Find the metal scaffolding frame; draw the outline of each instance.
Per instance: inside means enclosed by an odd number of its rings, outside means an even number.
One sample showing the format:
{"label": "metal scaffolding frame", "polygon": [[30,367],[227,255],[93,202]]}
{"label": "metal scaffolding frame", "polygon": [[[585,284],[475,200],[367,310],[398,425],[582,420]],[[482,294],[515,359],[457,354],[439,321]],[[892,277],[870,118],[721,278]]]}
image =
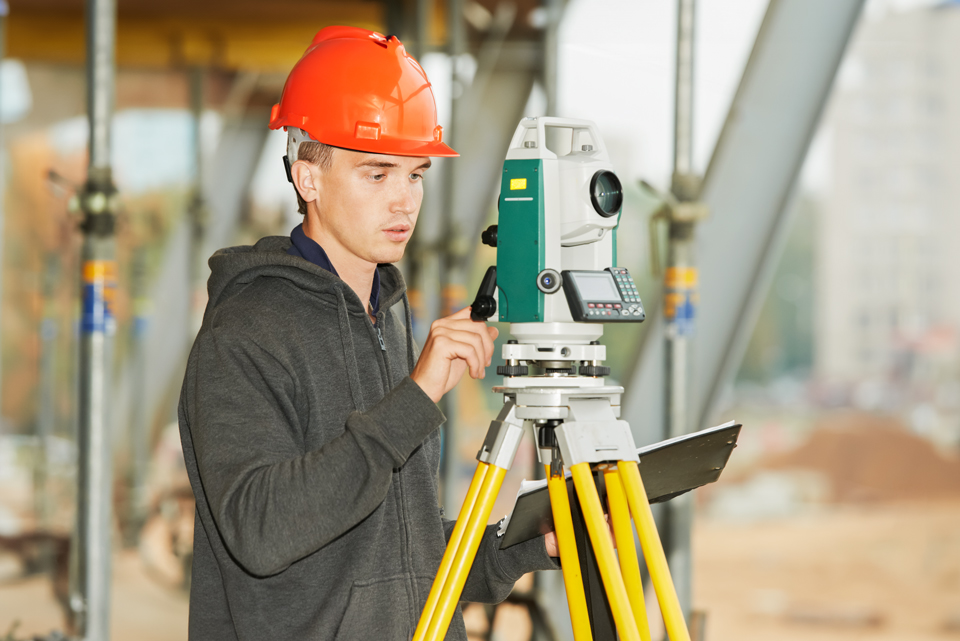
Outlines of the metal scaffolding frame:
{"label": "metal scaffolding frame", "polygon": [[[5,222],[6,167],[5,152],[4,124],[0,121],[0,267],[3,263],[3,242]],[[9,6],[7,0],[0,0],[0,62],[6,54],[6,28]],[[3,388],[2,369],[0,366],[0,392]],[[0,300],[2,300],[2,278],[0,278]]]}
{"label": "metal scaffolding frame", "polygon": [[[663,343],[664,349],[663,371],[665,412],[662,439],[674,438],[689,433],[691,425],[687,411],[690,393],[690,363],[691,341],[696,319],[696,285],[697,271],[693,240],[698,217],[682,216],[680,207],[670,207],[668,217],[668,249],[662,308],[667,325]],[[698,180],[693,173],[693,133],[696,0],[677,0],[676,68],[674,118],[674,158],[671,191],[679,204],[695,200]],[[662,513],[662,538],[682,611],[689,621],[691,613],[692,581],[693,569],[691,543],[693,512],[692,496],[688,494],[673,499],[664,506]]]}
{"label": "metal scaffolding frame", "polygon": [[87,29],[87,110],[90,134],[88,176],[80,197],[83,236],[80,283],[82,306],[80,354],[78,456],[78,501],[72,560],[72,587],[70,600],[74,629],[81,638],[91,641],[105,641],[109,638],[112,531],[113,432],[110,418],[114,395],[112,385],[112,347],[115,322],[112,309],[116,275],[115,246],[116,190],[113,183],[110,156],[110,143],[115,94],[116,68],[115,64],[116,0],[88,0],[86,7]]}
{"label": "metal scaffolding frame", "polygon": [[[771,0],[702,184],[698,199],[709,208],[710,218],[701,224],[695,246],[701,273],[698,333],[692,355],[693,380],[689,401],[690,429],[702,429],[712,421],[744,351],[787,227],[791,195],[844,52],[864,0]],[[624,417],[634,427],[638,443],[657,441],[665,415],[662,373],[664,322],[656,317],[652,318],[634,370],[626,382]]]}

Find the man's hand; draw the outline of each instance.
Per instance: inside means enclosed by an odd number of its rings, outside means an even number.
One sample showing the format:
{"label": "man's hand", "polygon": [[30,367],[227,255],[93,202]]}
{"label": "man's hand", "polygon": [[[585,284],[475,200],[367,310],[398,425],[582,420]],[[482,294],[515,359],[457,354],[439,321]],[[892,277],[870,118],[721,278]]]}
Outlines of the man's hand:
{"label": "man's hand", "polygon": [[[545,534],[544,540],[545,546],[548,556],[553,557],[560,557],[558,540],[555,532],[552,531]],[[604,514],[607,523],[614,548],[617,549],[617,544],[612,524],[610,520],[609,514]]]}
{"label": "man's hand", "polygon": [[465,371],[469,370],[470,376],[475,379],[485,378],[485,366],[490,365],[494,347],[494,340],[498,335],[498,330],[480,321],[471,321],[470,316],[471,308],[467,307],[448,317],[438,320],[433,323],[416,365],[410,376],[434,402],[439,402],[440,398],[458,383]]}
{"label": "man's hand", "polygon": [[548,556],[553,557],[558,557],[560,556],[557,538],[555,532],[550,532],[545,535],[544,543],[545,541],[545,546]]}

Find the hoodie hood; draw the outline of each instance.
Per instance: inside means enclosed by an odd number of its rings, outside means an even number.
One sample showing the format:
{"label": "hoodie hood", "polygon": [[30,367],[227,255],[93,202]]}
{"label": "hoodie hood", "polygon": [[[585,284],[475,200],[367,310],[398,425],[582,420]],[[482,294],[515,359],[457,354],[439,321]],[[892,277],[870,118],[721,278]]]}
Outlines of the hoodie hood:
{"label": "hoodie hood", "polygon": [[[208,311],[223,303],[257,278],[263,276],[288,279],[300,289],[310,292],[337,305],[341,296],[350,312],[366,314],[366,307],[355,293],[342,279],[328,271],[308,261],[286,253],[291,245],[290,238],[285,236],[273,236],[260,239],[255,245],[230,247],[216,251],[208,261],[211,273],[208,283]],[[399,270],[393,264],[381,264],[377,267],[380,277],[380,308],[385,311],[399,301],[405,292],[405,283]],[[342,295],[337,294],[338,285]]]}

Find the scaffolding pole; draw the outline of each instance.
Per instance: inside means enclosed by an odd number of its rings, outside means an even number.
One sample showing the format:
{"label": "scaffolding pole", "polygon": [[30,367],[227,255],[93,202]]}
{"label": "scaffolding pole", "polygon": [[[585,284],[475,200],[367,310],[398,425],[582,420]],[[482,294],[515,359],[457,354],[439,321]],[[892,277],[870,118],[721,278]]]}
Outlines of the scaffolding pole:
{"label": "scaffolding pole", "polygon": [[[3,132],[4,125],[0,120],[0,273],[2,273],[3,255],[3,238],[5,219],[4,202],[5,204],[6,167],[5,158],[6,150]],[[7,0],[0,0],[0,62],[5,57],[6,29],[7,18],[9,11],[9,6]],[[2,278],[0,278],[0,301],[2,301]],[[0,390],[2,390],[2,368],[0,368]],[[0,95],[2,95],[2,87],[0,87]]]}
{"label": "scaffolding pole", "polygon": [[[441,316],[447,316],[466,304],[465,274],[465,263],[457,214],[455,208],[457,184],[455,171],[452,162],[447,161],[445,171],[444,205],[441,222]],[[448,0],[448,29],[449,35],[448,50],[451,60],[452,80],[450,130],[444,132],[444,141],[456,150],[456,141],[460,131],[461,99],[466,89],[458,71],[458,61],[466,49],[466,37],[463,19],[463,0]],[[455,386],[442,397],[440,405],[446,417],[443,435],[443,485],[442,496],[444,508],[452,515],[458,496],[459,463],[457,456],[456,416],[457,408],[457,390]]]}
{"label": "scaffolding pole", "polygon": [[[664,318],[666,322],[664,371],[665,391],[665,413],[664,438],[673,438],[687,433],[691,427],[688,413],[691,377],[690,367],[691,339],[693,333],[697,299],[697,269],[694,259],[693,246],[696,217],[677,215],[683,208],[670,210],[667,261],[664,284]],[[678,0],[677,21],[674,150],[674,162],[671,191],[679,203],[695,201],[700,182],[693,173],[694,27],[696,0]],[[690,620],[692,585],[691,531],[693,518],[692,495],[686,494],[666,503],[664,513],[664,546],[684,616]]]}
{"label": "scaffolding pole", "polygon": [[205,70],[198,66],[189,68],[189,91],[192,120],[192,142],[195,166],[192,192],[187,210],[187,215],[190,222],[190,243],[188,279],[191,305],[189,319],[188,334],[192,341],[201,327],[205,303],[205,268],[204,243],[208,219],[207,210],[203,192],[204,177],[201,127],[204,104],[204,88]]}
{"label": "scaffolding pole", "polygon": [[[406,269],[407,293],[415,326],[424,316],[424,278],[426,270],[424,269],[426,245],[422,239],[426,232],[426,208],[421,206],[418,219],[419,230],[410,236],[405,253],[406,259]],[[424,62],[423,58],[427,50],[431,4],[429,0],[416,0],[415,12],[413,45],[410,49],[421,66]],[[391,26],[390,30],[395,33],[399,30]]]}
{"label": "scaffolding pole", "polygon": [[115,89],[116,0],[88,0],[86,5],[87,87],[87,107],[89,126],[89,163],[87,180],[79,197],[82,212],[81,289],[82,311],[80,339],[78,466],[78,496],[74,550],[76,554],[70,604],[74,619],[74,629],[80,638],[90,641],[109,640],[111,557],[113,460],[109,418],[113,338],[116,324],[112,308],[116,284],[115,233],[116,190],[113,183],[110,159],[110,138]]}
{"label": "scaffolding pole", "polygon": [[559,52],[559,29],[565,0],[545,0],[545,6],[547,13],[547,20],[544,35],[543,83],[546,96],[546,116],[558,117],[558,84]]}
{"label": "scaffolding pole", "polygon": [[422,58],[427,51],[430,45],[430,25],[432,9],[432,0],[416,0],[415,27],[415,44],[416,48],[415,52],[417,60],[422,63]]}
{"label": "scaffolding pole", "polygon": [[[129,413],[129,430],[130,462],[128,474],[129,487],[125,539],[125,546],[135,546],[148,515],[147,484],[150,460],[150,429],[152,424],[145,402],[134,402]],[[132,355],[131,398],[142,399],[146,395],[147,362],[147,330],[149,322],[149,303],[146,278],[146,248],[140,245],[132,257],[130,288],[134,314],[130,337],[130,350]]]}
{"label": "scaffolding pole", "polygon": [[[59,277],[59,255],[55,252],[49,252],[45,257],[45,264],[43,278],[43,299],[44,311],[40,329],[40,344],[37,430],[38,442],[38,456],[34,476],[35,507],[38,529],[49,532],[52,513],[51,497],[49,492],[50,452],[51,442],[57,431],[56,356],[57,325],[56,294]],[[44,550],[43,559],[44,569],[48,569],[49,550]]]}

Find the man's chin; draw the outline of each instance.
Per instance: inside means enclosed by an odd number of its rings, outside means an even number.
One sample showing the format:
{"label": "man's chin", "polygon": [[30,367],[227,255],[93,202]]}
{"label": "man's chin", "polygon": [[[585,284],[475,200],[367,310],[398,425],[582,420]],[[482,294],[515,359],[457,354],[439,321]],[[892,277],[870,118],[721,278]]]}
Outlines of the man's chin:
{"label": "man's chin", "polygon": [[405,246],[398,248],[394,247],[388,248],[383,248],[378,251],[373,252],[369,259],[370,260],[378,264],[393,263],[399,262],[403,257],[405,252]]}

